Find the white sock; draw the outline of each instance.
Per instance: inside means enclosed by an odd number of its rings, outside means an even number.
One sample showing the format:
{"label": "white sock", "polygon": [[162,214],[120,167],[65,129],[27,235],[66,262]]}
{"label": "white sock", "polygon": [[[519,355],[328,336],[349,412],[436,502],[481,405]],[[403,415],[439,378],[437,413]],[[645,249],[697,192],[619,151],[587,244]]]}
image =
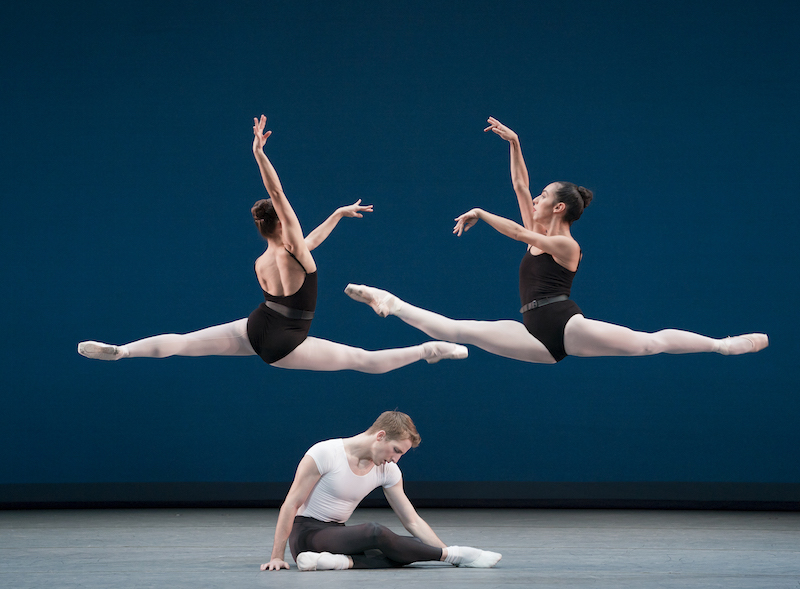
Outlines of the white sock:
{"label": "white sock", "polygon": [[320,554],[316,567],[316,570],[345,570],[350,568],[350,560],[347,555],[339,554],[333,554],[326,552]]}
{"label": "white sock", "polygon": [[480,556],[482,551],[476,548],[465,546],[447,546],[448,555],[445,558],[445,562],[457,565],[474,561]]}

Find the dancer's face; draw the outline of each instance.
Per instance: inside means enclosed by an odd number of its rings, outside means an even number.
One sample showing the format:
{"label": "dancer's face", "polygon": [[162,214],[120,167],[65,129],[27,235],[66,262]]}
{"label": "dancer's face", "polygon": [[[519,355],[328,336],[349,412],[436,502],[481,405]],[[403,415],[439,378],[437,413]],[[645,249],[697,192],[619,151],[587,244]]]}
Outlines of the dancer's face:
{"label": "dancer's face", "polygon": [[557,204],[555,200],[555,193],[558,187],[558,183],[552,183],[545,187],[540,195],[533,199],[534,211],[534,220],[540,223],[544,223],[552,214],[554,206]]}
{"label": "dancer's face", "polygon": [[411,448],[412,444],[411,440],[407,439],[403,440],[392,440],[387,438],[385,432],[378,432],[376,438],[376,442],[373,447],[373,462],[377,465],[393,462],[395,463]]}

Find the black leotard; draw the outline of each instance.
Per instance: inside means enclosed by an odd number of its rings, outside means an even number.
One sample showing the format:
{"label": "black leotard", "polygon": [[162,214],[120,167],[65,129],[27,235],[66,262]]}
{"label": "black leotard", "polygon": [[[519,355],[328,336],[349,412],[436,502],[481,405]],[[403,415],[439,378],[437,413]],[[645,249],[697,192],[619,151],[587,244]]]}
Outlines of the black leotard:
{"label": "black leotard", "polygon": [[[525,255],[520,265],[520,298],[523,306],[535,300],[561,295],[569,296],[573,279],[576,273],[565,268],[556,262],[549,253],[534,255],[529,250]],[[556,361],[560,361],[567,356],[564,346],[564,329],[568,320],[573,316],[583,312],[573,300],[565,300],[529,310],[523,314],[523,322],[529,333],[543,343]]]}
{"label": "black leotard", "polygon": [[[262,303],[248,316],[247,331],[249,340],[254,350],[266,363],[271,364],[285,357],[305,340],[311,325],[311,319],[289,318]],[[275,296],[263,291],[265,299],[293,310],[313,312],[315,308],[317,295],[317,271],[306,273],[305,280],[298,291],[289,296]],[[287,252],[298,262],[305,273],[305,269],[291,252]]]}

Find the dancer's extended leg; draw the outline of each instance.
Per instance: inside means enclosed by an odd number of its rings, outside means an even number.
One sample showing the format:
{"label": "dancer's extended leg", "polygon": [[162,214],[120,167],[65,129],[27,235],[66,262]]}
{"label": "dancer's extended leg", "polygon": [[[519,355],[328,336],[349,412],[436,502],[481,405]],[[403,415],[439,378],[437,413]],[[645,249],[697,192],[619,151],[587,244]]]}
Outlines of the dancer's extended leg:
{"label": "dancer's extended leg", "polygon": [[721,339],[715,339],[686,331],[671,329],[662,330],[654,333],[638,332],[625,327],[586,318],[580,315],[575,315],[570,319],[565,328],[564,339],[565,349],[568,355],[586,357],[609,356],[642,356],[662,353],[677,354],[715,352],[727,355],[735,355],[759,351],[768,345],[767,335],[761,334],[752,334]]}
{"label": "dancer's extended leg", "polygon": [[188,356],[208,356],[212,355],[229,356],[244,356],[255,355],[247,335],[247,319],[245,318],[233,322],[208,328],[185,334],[165,334],[142,339],[119,347],[99,342],[82,342],[78,348],[79,353],[90,358],[113,360],[128,357],[139,357],[162,358],[175,355]]}
{"label": "dancer's extended leg", "polygon": [[442,359],[462,359],[467,357],[468,351],[465,347],[446,342],[431,342],[411,347],[370,351],[313,337],[309,337],[285,357],[271,364],[281,368],[320,371],[356,370],[362,372],[377,374],[384,373],[407,365],[422,359],[432,363]]}
{"label": "dancer's extended leg", "polygon": [[462,320],[454,320],[414,306],[385,291],[361,285],[350,285],[344,291],[353,299],[370,304],[381,316],[395,315],[406,323],[437,339],[474,345],[491,353],[505,357],[528,362],[553,364],[555,360],[544,345],[529,333],[522,323],[510,320],[490,321]]}

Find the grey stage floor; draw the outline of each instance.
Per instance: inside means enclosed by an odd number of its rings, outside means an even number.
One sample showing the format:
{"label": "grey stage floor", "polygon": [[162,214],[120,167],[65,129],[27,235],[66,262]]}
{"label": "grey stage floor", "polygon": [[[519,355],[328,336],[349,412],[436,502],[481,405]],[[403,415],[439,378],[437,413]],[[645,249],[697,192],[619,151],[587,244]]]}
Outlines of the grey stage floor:
{"label": "grey stage floor", "polygon": [[[397,570],[305,572],[260,572],[259,567],[270,552],[277,509],[155,509],[151,510],[80,510],[0,511],[0,587],[11,589],[144,587],[187,588],[328,587],[332,588],[451,587],[558,587],[631,588],[635,587],[800,588],[800,512],[613,511],[609,510],[419,510],[446,543],[478,546],[501,552],[504,556],[496,569],[465,569],[439,563],[421,564]],[[357,510],[351,522],[379,521],[399,532],[403,530],[390,510]]]}

